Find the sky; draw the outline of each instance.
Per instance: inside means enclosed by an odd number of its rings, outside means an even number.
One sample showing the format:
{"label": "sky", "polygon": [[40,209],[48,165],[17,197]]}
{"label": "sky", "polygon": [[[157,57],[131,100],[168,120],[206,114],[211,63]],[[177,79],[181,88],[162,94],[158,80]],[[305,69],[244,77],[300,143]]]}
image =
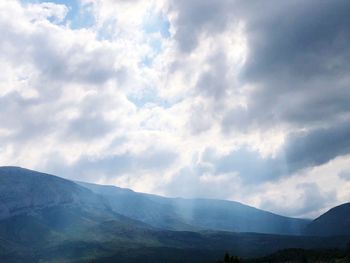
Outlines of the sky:
{"label": "sky", "polygon": [[313,218],[332,207],[350,200],[350,2],[346,0],[291,0],[285,1],[203,0],[1,0],[0,8],[0,165],[13,165],[46,172],[71,179],[126,187],[138,191],[174,197],[197,197],[235,200],[263,209],[289,216]]}

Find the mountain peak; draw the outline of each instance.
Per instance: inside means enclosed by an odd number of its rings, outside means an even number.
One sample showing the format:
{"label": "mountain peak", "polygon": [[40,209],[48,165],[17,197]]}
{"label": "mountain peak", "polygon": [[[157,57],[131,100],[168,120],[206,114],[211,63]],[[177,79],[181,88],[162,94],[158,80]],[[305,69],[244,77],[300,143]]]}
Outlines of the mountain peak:
{"label": "mountain peak", "polygon": [[307,227],[305,233],[311,235],[331,236],[332,235],[350,235],[350,203],[346,203],[335,207],[331,209],[310,223]]}
{"label": "mountain peak", "polygon": [[44,173],[29,169],[17,166],[0,166],[0,175],[8,175],[12,174],[16,175],[23,174],[40,175],[50,175],[45,173]]}

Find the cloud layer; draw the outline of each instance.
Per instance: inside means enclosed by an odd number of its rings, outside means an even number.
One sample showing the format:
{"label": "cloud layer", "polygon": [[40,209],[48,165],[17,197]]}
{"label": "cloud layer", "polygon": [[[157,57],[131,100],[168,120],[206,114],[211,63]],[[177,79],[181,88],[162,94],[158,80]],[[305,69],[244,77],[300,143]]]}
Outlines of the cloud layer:
{"label": "cloud layer", "polygon": [[73,179],[130,187],[136,190],[173,196],[218,198],[236,200],[291,216],[315,216],[337,203],[349,201],[350,141],[350,48],[348,44],[350,40],[350,4],[346,1],[251,1],[169,0],[157,1],[73,0],[61,1],[8,0],[0,2],[0,29],[2,33],[0,44],[0,165],[18,165],[49,172]]}

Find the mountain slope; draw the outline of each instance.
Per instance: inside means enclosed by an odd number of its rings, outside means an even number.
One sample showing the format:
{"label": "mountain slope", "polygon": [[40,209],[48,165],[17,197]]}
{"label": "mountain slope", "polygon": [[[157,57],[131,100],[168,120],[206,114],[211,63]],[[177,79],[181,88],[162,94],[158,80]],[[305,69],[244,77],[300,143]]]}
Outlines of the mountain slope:
{"label": "mountain slope", "polygon": [[[253,257],[266,255],[281,249],[298,247],[307,249],[316,248],[343,247],[350,241],[350,237],[317,237],[287,236],[251,233],[209,232],[171,231],[148,228],[141,224],[133,224],[128,221],[112,220],[99,222],[88,216],[82,216],[81,211],[74,208],[70,209],[58,207],[50,207],[39,211],[36,215],[28,214],[19,215],[0,221],[0,240],[5,242],[0,242],[0,262],[12,263],[57,262],[104,262],[128,262],[132,263],[141,262],[212,262],[223,255],[225,251],[243,257]],[[62,216],[69,222],[74,221],[67,225],[58,223],[61,219],[56,219],[54,223],[50,221]]]}
{"label": "mountain slope", "polygon": [[111,208],[116,212],[154,226],[158,226],[166,229],[175,230],[199,230],[208,229],[225,231],[244,232],[253,232],[279,234],[300,234],[305,227],[310,222],[307,220],[290,218],[281,216],[245,205],[237,202],[220,200],[204,199],[167,198],[159,196],[134,192],[130,190],[111,186],[104,186],[93,184],[81,183],[79,184],[101,195],[108,201]]}
{"label": "mountain slope", "polygon": [[54,176],[25,169],[16,167],[0,167],[0,219],[8,218],[12,216],[35,211],[36,210],[61,205],[82,205],[86,207],[93,207],[101,209],[106,209],[107,207],[103,198],[87,189],[78,185],[73,182]]}
{"label": "mountain slope", "polygon": [[45,243],[46,237],[53,240],[60,240],[59,236],[66,238],[75,237],[76,234],[83,235],[87,228],[95,227],[103,222],[109,221],[113,221],[121,226],[130,226],[130,228],[153,228],[145,224],[119,214],[112,210],[105,199],[101,196],[71,181],[55,176],[15,167],[1,167],[0,172],[0,237],[10,241],[20,243],[23,237],[29,243],[34,243],[38,233],[41,233],[40,241]]}
{"label": "mountain slope", "polygon": [[[89,262],[93,259],[97,262],[192,262],[205,262],[219,257],[226,251],[241,256],[248,257],[265,255],[280,249],[296,247],[311,248],[344,247],[350,237],[316,237],[290,236],[250,233],[237,233],[218,231],[211,231],[207,229],[235,229],[284,230],[294,224],[294,219],[286,218],[237,203],[219,200],[166,198],[159,196],[137,193],[127,189],[74,182],[54,176],[14,167],[0,167],[0,205],[1,209],[0,228],[0,262],[12,263],[23,262]],[[197,231],[173,231],[168,229],[189,229]],[[262,222],[268,223],[257,227],[253,225]]]}
{"label": "mountain slope", "polygon": [[151,226],[169,230],[186,230],[197,231],[210,229],[223,231],[268,233],[277,234],[300,234],[308,222],[307,220],[288,218],[247,206],[237,202],[220,200],[198,199],[167,198],[159,196],[133,192],[133,191],[112,186],[106,186],[84,183],[76,183],[59,177],[15,167],[0,167],[0,219],[31,212],[45,208],[68,205],[83,208],[93,213],[98,213],[108,220],[116,214],[124,216]]}
{"label": "mountain slope", "polygon": [[[128,244],[128,247],[140,243],[144,244],[143,233],[154,228],[140,222],[126,217],[111,210],[106,200],[99,195],[71,181],[54,176],[16,167],[0,167],[0,239],[1,243],[0,250],[0,262],[13,262],[37,262],[46,252],[48,261],[54,258],[61,257],[66,258],[65,254],[60,254],[62,246],[73,253],[72,257],[79,257],[76,253],[85,253],[87,246],[94,250],[98,249],[101,243],[113,241],[117,245]],[[105,224],[113,226],[114,230],[113,235],[100,227]],[[131,233],[140,233],[140,238],[130,238]],[[58,249],[60,252],[56,255]]]}
{"label": "mountain slope", "polygon": [[304,233],[308,235],[330,236],[339,235],[350,235],[350,203],[346,203],[339,206],[333,208],[319,217],[312,221],[305,229]]}

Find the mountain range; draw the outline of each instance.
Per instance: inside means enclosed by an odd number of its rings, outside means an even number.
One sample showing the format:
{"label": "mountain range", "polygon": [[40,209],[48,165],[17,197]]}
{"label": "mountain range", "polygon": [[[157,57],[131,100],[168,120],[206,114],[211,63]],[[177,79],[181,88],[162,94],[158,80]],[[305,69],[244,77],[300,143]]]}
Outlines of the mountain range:
{"label": "mountain range", "polygon": [[265,255],[279,249],[295,247],[309,248],[344,247],[350,239],[350,204],[345,204],[335,208],[314,220],[301,219],[286,217],[265,211],[236,202],[223,200],[170,198],[135,192],[128,189],[67,180],[56,176],[16,167],[0,167],[0,262],[89,262],[93,259],[97,262],[139,262],[140,258],[145,262],[161,261],[166,262],[205,262],[217,258],[225,251],[230,251],[237,255],[247,257]]}

